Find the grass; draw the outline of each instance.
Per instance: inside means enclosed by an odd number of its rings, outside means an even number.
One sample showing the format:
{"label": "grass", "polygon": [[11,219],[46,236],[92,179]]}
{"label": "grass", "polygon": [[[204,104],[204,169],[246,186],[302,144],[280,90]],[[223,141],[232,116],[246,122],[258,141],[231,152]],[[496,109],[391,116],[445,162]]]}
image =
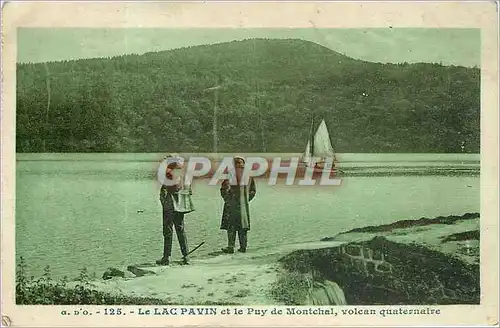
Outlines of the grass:
{"label": "grass", "polygon": [[[49,265],[45,267],[43,275],[36,279],[32,276],[28,276],[26,261],[21,257],[17,266],[16,277],[16,304],[21,305],[123,305],[179,305],[169,301],[157,298],[143,297],[135,297],[124,295],[112,294],[100,291],[95,289],[91,282],[93,278],[88,272],[86,268],[81,269],[76,285],[70,287],[67,276],[60,280],[56,280],[52,279]],[[239,305],[231,303],[207,301],[191,305]]]}
{"label": "grass", "polygon": [[[480,217],[479,213],[466,213],[461,216],[451,215],[446,217],[442,216],[433,219],[423,218],[418,219],[414,220],[402,220],[398,221],[388,224],[373,226],[368,226],[360,228],[351,229],[351,230],[339,233],[339,235],[353,233],[368,233],[387,232],[391,232],[397,229],[408,229],[406,228],[425,229],[421,227],[439,224],[451,225],[463,220],[470,220],[477,219]],[[335,240],[335,237],[326,237],[321,239],[321,241],[330,241]]]}
{"label": "grass", "polygon": [[240,289],[242,290],[238,290],[236,294],[234,296],[239,298],[243,298],[248,296],[252,293],[251,292],[249,289]]}

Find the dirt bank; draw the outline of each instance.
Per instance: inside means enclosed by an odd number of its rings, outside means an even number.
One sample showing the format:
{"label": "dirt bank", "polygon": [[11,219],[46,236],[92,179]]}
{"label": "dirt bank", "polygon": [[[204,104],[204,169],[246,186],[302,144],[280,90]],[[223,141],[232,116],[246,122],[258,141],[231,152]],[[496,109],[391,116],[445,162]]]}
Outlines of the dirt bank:
{"label": "dirt bank", "polygon": [[245,254],[222,255],[201,259],[193,258],[190,266],[174,265],[162,267],[149,264],[131,264],[127,269],[118,268],[124,276],[94,282],[96,288],[103,291],[125,295],[160,298],[169,303],[182,304],[234,304],[255,305],[288,304],[473,304],[479,303],[479,232],[479,215],[468,213],[462,216],[441,217],[436,219],[405,220],[389,225],[356,229],[319,241],[301,244],[284,245],[271,249],[254,250]]}

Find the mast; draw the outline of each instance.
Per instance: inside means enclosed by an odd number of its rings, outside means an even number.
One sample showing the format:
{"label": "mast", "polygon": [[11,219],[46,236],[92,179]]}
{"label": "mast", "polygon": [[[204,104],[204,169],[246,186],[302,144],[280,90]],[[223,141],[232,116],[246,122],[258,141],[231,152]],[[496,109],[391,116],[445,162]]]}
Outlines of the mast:
{"label": "mast", "polygon": [[265,153],[266,151],[266,144],[265,133],[262,118],[262,112],[260,107],[261,105],[260,97],[259,78],[255,79],[256,56],[255,54],[256,50],[256,46],[255,37],[253,40],[253,65],[252,67],[255,86],[256,91],[256,95],[254,99],[254,104],[258,111],[261,134],[262,151]]}
{"label": "mast", "polygon": [[214,99],[213,120],[213,125],[212,129],[213,139],[213,150],[214,154],[216,154],[218,150],[217,145],[218,139],[217,132],[218,128],[217,123],[217,113],[218,91],[221,87],[221,85],[218,85],[205,89],[205,91],[214,91]]}
{"label": "mast", "polygon": [[312,157],[313,155],[314,157],[314,140],[315,136],[314,129],[314,116],[312,116],[311,123],[310,141],[310,147],[309,151]]}
{"label": "mast", "polygon": [[217,99],[218,94],[217,90],[219,89],[215,89],[214,94],[214,105],[213,124],[213,151],[215,155],[217,152],[217,144],[218,140],[217,131]]}
{"label": "mast", "polygon": [[48,124],[49,114],[51,102],[51,94],[50,75],[49,68],[47,62],[44,62],[44,67],[46,71],[46,79],[47,99],[47,103],[45,117],[45,122],[43,132],[44,130],[44,138],[42,141],[43,152],[46,152],[46,141],[48,133]]}
{"label": "mast", "polygon": [[[216,82],[217,86],[212,88],[210,88],[214,90],[214,104],[213,125],[213,150],[214,154],[217,154],[218,150],[218,137],[217,132],[218,128],[217,123],[217,110],[218,94],[218,90],[221,86],[221,82],[219,76],[216,77]],[[217,56],[216,60],[216,64],[218,67],[219,56],[220,58],[220,53],[218,53]]]}

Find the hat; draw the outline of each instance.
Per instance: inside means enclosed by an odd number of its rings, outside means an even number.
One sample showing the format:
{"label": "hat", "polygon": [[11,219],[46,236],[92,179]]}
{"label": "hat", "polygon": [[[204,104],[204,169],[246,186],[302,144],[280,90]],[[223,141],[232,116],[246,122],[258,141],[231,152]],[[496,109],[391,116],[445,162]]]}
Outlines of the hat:
{"label": "hat", "polygon": [[234,156],[233,159],[233,161],[237,159],[241,160],[243,163],[246,163],[245,159],[243,157],[239,156]]}
{"label": "hat", "polygon": [[184,158],[180,157],[177,153],[169,153],[164,157],[164,161],[166,161],[167,165],[169,164],[176,163],[183,164],[184,162]]}

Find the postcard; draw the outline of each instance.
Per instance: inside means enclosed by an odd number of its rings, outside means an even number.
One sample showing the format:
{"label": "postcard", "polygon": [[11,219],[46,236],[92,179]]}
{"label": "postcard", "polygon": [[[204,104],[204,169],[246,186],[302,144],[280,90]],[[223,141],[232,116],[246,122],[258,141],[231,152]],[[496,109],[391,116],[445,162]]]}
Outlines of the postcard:
{"label": "postcard", "polygon": [[498,325],[498,5],[493,2],[138,2],[40,2],[8,2],[3,5],[1,194],[2,246],[2,326],[319,326]]}

